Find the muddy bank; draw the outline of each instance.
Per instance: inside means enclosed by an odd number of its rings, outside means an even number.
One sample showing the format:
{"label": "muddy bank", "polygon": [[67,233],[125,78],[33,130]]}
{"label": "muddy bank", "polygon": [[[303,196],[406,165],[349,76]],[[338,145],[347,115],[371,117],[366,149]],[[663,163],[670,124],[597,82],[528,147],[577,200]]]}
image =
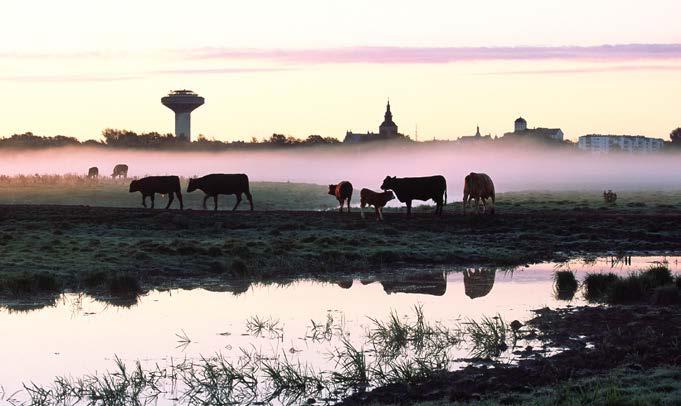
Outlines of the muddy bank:
{"label": "muddy bank", "polygon": [[496,365],[492,367],[471,365],[459,371],[443,373],[432,379],[417,385],[392,385],[376,389],[368,393],[357,394],[345,400],[343,404],[386,403],[410,403],[428,401],[448,401],[471,402],[485,400],[509,404],[521,402],[527,394],[540,389],[546,390],[573,380],[604,375],[616,370],[629,370],[639,373],[662,367],[678,368],[681,364],[681,349],[677,340],[681,332],[681,307],[640,306],[590,307],[570,308],[558,310],[542,309],[536,311],[537,316],[521,329],[523,335],[527,337],[535,336],[545,341],[548,347],[566,348],[564,352],[551,357],[543,357],[539,348],[521,349],[525,356],[516,366]]}

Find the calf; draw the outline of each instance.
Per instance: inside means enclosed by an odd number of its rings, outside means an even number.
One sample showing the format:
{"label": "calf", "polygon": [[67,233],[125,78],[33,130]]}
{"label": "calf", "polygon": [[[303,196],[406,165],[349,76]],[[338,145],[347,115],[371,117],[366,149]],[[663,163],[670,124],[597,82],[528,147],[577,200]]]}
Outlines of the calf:
{"label": "calf", "polygon": [[143,205],[146,209],[146,198],[151,197],[151,208],[154,209],[154,203],[155,193],[166,194],[170,197],[167,204],[166,209],[168,209],[174,200],[174,195],[176,195],[180,203],[180,210],[183,210],[183,201],[181,191],[180,181],[178,176],[151,176],[131,181],[129,191],[130,193],[138,191],[142,193],[143,201]]}
{"label": "calf", "polygon": [[93,167],[89,168],[87,177],[91,179],[93,178],[97,178],[99,174],[98,167]]}
{"label": "calf", "polygon": [[252,196],[250,192],[249,180],[246,174],[211,174],[198,178],[190,179],[187,190],[190,193],[198,189],[204,192],[205,196],[203,202],[203,208],[206,209],[206,202],[209,197],[213,197],[214,201],[214,210],[218,209],[218,194],[224,194],[228,195],[232,194],[236,195],[237,201],[232,211],[236,210],[242,200],[242,194],[245,194],[250,204],[250,210],[253,211],[253,203]]}
{"label": "calf", "polygon": [[365,188],[360,191],[360,201],[361,217],[364,218],[364,213],[363,208],[368,205],[373,205],[375,208],[377,222],[379,220],[383,220],[382,209],[389,201],[394,199],[395,197],[392,191],[387,191],[379,193]]}
{"label": "calf", "polygon": [[351,183],[347,181],[342,181],[341,183],[329,185],[328,194],[336,197],[341,206],[339,210],[342,214],[343,210],[343,205],[347,199],[347,206],[348,214],[350,211],[350,207],[353,190],[353,187]]}
{"label": "calf", "polygon": [[125,178],[123,179],[127,178],[128,170],[128,165],[124,164],[116,164],[113,170],[112,177],[113,179],[122,177]]}

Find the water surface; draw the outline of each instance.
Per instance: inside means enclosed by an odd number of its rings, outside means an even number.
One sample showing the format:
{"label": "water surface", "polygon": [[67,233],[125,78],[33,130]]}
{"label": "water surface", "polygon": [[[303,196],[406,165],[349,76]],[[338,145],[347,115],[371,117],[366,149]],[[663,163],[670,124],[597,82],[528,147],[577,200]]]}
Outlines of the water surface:
{"label": "water surface", "polygon": [[[564,264],[544,263],[513,269],[470,268],[466,269],[439,268],[404,270],[397,279],[385,276],[360,280],[349,277],[333,283],[304,280],[278,284],[253,284],[244,293],[217,292],[204,289],[151,291],[130,307],[118,307],[85,295],[63,294],[55,305],[32,311],[15,311],[0,307],[0,366],[0,383],[8,393],[20,388],[22,382],[51,383],[55,376],[79,376],[112,369],[114,355],[127,362],[139,360],[148,365],[167,364],[170,360],[195,359],[220,352],[229,357],[238,355],[242,347],[265,354],[282,354],[320,370],[332,370],[335,364],[327,356],[338,340],[312,340],[311,335],[312,320],[322,324],[330,318],[350,341],[360,344],[373,324],[368,317],[384,321],[392,311],[401,316],[413,318],[415,305],[421,305],[427,320],[455,327],[468,320],[498,314],[507,322],[532,318],[531,310],[547,306],[552,308],[587,304],[579,290],[571,300],[557,300],[553,281],[555,270],[568,269],[574,271],[580,283],[588,272],[617,272],[622,274],[646,268],[655,261],[667,261],[672,272],[681,272],[680,257],[630,257],[625,261],[602,258],[592,261],[574,260]],[[247,328],[247,321],[255,316],[275,322],[277,332],[256,337]],[[464,346],[456,350],[459,357],[467,357],[471,349]],[[181,337],[190,338],[188,344]]]}

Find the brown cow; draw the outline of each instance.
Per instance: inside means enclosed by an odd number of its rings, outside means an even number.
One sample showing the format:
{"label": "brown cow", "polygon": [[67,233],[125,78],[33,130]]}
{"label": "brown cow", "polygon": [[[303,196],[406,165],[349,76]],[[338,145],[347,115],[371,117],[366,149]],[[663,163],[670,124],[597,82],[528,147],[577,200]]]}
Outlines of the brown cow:
{"label": "brown cow", "polygon": [[91,179],[96,178],[98,177],[99,173],[98,167],[93,167],[89,168],[87,177]]}
{"label": "brown cow", "polygon": [[480,200],[482,200],[483,206],[483,212],[487,212],[487,204],[486,199],[491,198],[492,204],[491,203],[490,213],[494,215],[495,209],[495,190],[494,185],[491,179],[487,174],[481,173],[471,173],[465,177],[465,181],[463,195],[463,212],[466,213],[466,208],[470,200],[474,199],[476,213],[479,212],[479,206]]}
{"label": "brown cow", "polygon": [[119,178],[123,177],[121,178],[127,179],[128,169],[128,165],[124,164],[116,164],[113,170],[112,176],[113,179]]}
{"label": "brown cow", "polygon": [[377,222],[379,220],[383,220],[382,209],[387,203],[389,201],[395,198],[393,191],[387,191],[380,193],[375,192],[371,190],[365,188],[360,191],[360,203],[361,215],[364,219],[364,213],[363,208],[368,205],[376,207],[375,208]]}
{"label": "brown cow", "polygon": [[353,191],[353,187],[351,183],[347,181],[342,181],[341,183],[329,185],[328,194],[336,197],[341,206],[339,210],[342,214],[343,210],[343,205],[347,199],[347,204],[348,214],[350,211],[350,205]]}

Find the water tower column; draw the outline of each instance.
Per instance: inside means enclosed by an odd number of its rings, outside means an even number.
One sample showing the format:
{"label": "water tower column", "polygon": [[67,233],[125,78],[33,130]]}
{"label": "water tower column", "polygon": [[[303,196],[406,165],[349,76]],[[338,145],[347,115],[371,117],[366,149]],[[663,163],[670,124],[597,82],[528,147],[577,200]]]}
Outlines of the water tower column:
{"label": "water tower column", "polygon": [[191,142],[190,123],[190,112],[177,112],[175,116],[175,132],[176,136],[184,141]]}

